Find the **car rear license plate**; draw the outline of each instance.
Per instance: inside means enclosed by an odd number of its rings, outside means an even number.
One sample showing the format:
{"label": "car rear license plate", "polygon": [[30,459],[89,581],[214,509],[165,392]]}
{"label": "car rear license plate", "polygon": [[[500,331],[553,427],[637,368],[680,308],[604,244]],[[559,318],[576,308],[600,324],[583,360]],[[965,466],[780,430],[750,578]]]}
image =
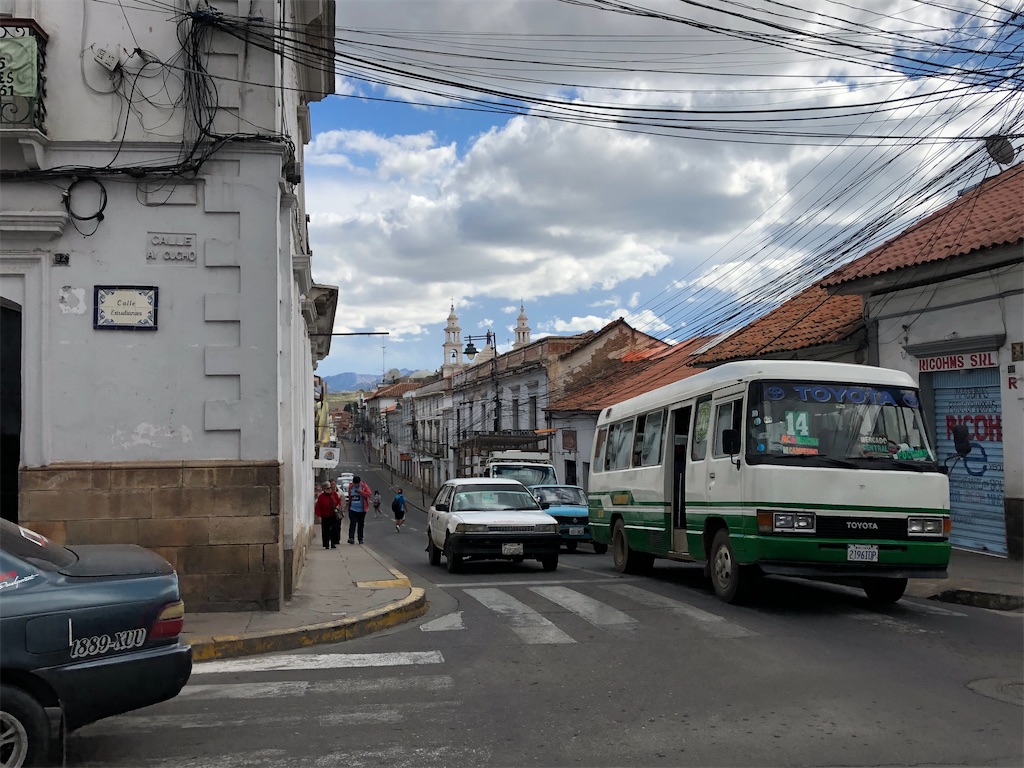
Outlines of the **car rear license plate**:
{"label": "car rear license plate", "polygon": [[501,554],[515,556],[524,554],[524,545],[521,543],[503,543],[501,546]]}
{"label": "car rear license plate", "polygon": [[569,526],[569,536],[583,536],[585,531],[585,526]]}
{"label": "car rear license plate", "polygon": [[849,544],[847,550],[847,560],[858,562],[878,562],[878,547],[874,545]]}

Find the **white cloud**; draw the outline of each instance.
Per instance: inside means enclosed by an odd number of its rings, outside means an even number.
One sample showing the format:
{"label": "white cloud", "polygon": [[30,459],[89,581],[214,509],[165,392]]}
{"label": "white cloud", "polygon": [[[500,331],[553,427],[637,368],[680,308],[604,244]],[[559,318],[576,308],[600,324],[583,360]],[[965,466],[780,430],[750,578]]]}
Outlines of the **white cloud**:
{"label": "white cloud", "polygon": [[[775,146],[734,141],[699,141],[601,129],[516,116],[446,135],[441,114],[430,105],[444,100],[395,86],[383,88],[341,79],[345,93],[408,98],[418,105],[408,122],[374,123],[373,102],[347,98],[333,125],[319,119],[320,105],[310,106],[315,135],[305,150],[305,188],[315,280],[343,286],[337,323],[351,329],[388,329],[389,360],[402,367],[439,365],[445,318],[453,301],[464,329],[486,329],[499,317],[510,334],[523,301],[535,339],[543,334],[594,331],[620,316],[647,333],[676,338],[698,317],[707,296],[719,304],[784,277],[826,248],[830,235],[861,225],[877,201],[899,194],[926,169],[947,162],[941,147],[924,144],[887,148],[821,146],[813,141]],[[628,77],[595,70],[547,72],[537,78],[582,83],[574,99],[627,106],[676,105],[694,109],[851,104],[930,92],[938,83],[873,69],[841,57],[829,62],[788,52],[756,50],[749,43],[704,36],[689,28],[549,2],[492,0],[486,13],[467,13],[467,2],[349,0],[346,4],[346,28],[460,32],[467,52],[480,42],[472,33],[571,32],[577,36],[604,35],[599,52],[641,51],[661,68],[669,55],[681,73],[694,61],[702,69],[733,73],[729,78],[650,72],[638,61]],[[860,10],[843,5],[842,16],[878,27],[904,28],[911,20],[949,29],[951,15],[934,6],[887,16],[888,3],[864,0]],[[977,133],[966,98],[959,113],[918,114],[905,129],[923,135]],[[876,107],[835,128],[903,131],[895,113]],[[663,32],[663,51],[649,34],[644,43],[613,38],[612,34]],[[345,126],[346,117],[360,109],[369,115],[356,131]],[[542,85],[506,82],[497,84],[543,92]],[[677,2],[646,4],[682,14]],[[418,356],[420,365],[405,365],[396,355]],[[721,22],[717,12],[685,10]],[[543,46],[534,36],[518,42]]]}

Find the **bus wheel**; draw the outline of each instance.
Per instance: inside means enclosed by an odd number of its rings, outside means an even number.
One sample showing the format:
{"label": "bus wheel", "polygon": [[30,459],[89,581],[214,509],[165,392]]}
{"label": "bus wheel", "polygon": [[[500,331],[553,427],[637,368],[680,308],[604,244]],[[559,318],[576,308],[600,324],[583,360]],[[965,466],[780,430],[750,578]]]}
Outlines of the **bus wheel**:
{"label": "bus wheel", "polygon": [[621,573],[634,574],[644,573],[650,569],[653,563],[653,555],[632,550],[629,545],[625,534],[623,521],[620,517],[613,528],[612,539],[613,559],[616,570]]}
{"label": "bus wheel", "polygon": [[869,600],[876,603],[894,603],[901,599],[907,586],[907,578],[892,578],[864,577],[862,581],[862,586]]}
{"label": "bus wheel", "polygon": [[741,603],[748,597],[753,576],[749,569],[741,567],[736,560],[731,544],[728,529],[722,528],[716,533],[712,544],[709,563],[711,580],[716,596],[726,603]]}

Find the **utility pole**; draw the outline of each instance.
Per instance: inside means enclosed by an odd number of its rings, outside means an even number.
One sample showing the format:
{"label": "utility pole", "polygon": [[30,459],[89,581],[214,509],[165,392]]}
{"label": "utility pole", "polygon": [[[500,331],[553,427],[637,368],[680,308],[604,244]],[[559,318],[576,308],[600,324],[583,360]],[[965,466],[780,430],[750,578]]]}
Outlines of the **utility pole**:
{"label": "utility pole", "polygon": [[494,383],[495,392],[494,399],[494,404],[495,408],[493,432],[496,434],[500,432],[501,421],[500,416],[501,403],[500,396],[500,386],[497,374],[497,358],[493,357],[490,362],[491,364],[491,377]]}

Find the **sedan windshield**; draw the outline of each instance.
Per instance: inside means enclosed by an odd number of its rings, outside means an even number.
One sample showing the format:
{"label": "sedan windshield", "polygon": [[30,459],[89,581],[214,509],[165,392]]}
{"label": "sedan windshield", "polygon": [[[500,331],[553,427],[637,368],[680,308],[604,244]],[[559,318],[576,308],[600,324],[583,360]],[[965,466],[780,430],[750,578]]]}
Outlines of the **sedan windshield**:
{"label": "sedan windshield", "polygon": [[573,487],[546,487],[542,486],[532,489],[541,502],[545,502],[553,505],[562,505],[587,506],[588,502],[586,494],[582,489]]}
{"label": "sedan windshield", "polygon": [[534,497],[524,489],[520,490],[461,489],[455,494],[452,506],[452,512],[481,511],[528,510],[538,510],[539,506]]}
{"label": "sedan windshield", "polygon": [[870,469],[916,469],[924,471],[937,471],[935,455],[929,443],[916,390],[885,386],[795,381],[767,381],[752,383],[747,416],[747,463],[807,464],[813,466],[840,466]]}

